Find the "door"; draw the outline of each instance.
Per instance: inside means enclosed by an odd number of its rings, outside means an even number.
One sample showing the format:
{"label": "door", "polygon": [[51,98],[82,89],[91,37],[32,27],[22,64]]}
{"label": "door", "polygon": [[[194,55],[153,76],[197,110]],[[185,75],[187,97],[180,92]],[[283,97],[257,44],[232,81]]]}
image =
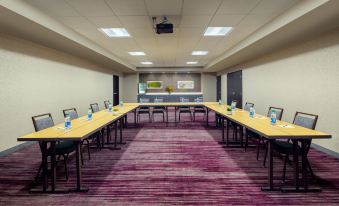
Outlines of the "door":
{"label": "door", "polygon": [[237,102],[237,106],[238,108],[242,108],[242,70],[241,70],[239,71],[238,71],[230,73],[227,74],[227,104],[230,105],[233,100],[236,100]]}
{"label": "door", "polygon": [[119,99],[119,76],[115,75],[113,75],[113,106],[114,106],[118,105],[120,100]]}
{"label": "door", "polygon": [[221,98],[221,76],[217,76],[216,79],[217,77],[217,82],[216,89],[217,87],[216,101],[219,101]]}

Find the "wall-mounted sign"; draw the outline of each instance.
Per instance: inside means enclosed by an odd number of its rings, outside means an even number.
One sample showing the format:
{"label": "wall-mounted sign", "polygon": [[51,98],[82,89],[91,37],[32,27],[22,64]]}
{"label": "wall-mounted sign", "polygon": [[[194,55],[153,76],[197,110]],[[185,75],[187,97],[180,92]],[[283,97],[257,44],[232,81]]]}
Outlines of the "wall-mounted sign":
{"label": "wall-mounted sign", "polygon": [[194,89],[194,81],[177,81],[177,88],[180,89]]}
{"label": "wall-mounted sign", "polygon": [[163,81],[147,81],[147,89],[162,89],[163,87]]}

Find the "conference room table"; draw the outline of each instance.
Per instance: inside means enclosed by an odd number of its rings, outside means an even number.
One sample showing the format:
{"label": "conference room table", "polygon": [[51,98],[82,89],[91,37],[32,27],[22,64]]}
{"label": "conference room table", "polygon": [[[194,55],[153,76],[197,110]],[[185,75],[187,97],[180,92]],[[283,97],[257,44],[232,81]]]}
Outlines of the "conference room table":
{"label": "conference room table", "polygon": [[[310,188],[308,184],[307,171],[307,140],[314,139],[324,139],[331,138],[331,135],[326,133],[306,128],[286,122],[279,121],[274,125],[270,124],[270,119],[265,116],[257,114],[253,117],[250,117],[249,112],[241,109],[236,109],[236,111],[232,113],[227,113],[227,105],[221,105],[217,103],[208,103],[204,105],[208,111],[213,111],[225,119],[235,123],[240,126],[256,133],[260,135],[266,139],[268,143],[268,187],[262,187],[262,191],[269,191],[280,190],[284,192],[311,192],[320,191],[320,188]],[[293,162],[294,160],[294,187],[290,188],[275,188],[273,182],[273,145],[275,140],[288,140],[288,139],[292,140],[294,149]],[[301,147],[302,183],[300,186],[299,177],[299,163],[297,151],[298,147],[298,142],[301,142]],[[224,139],[224,121],[222,121],[222,143],[226,144],[227,148],[229,145],[228,123],[226,127],[226,142]],[[243,132],[241,131],[241,136]]]}
{"label": "conference room table", "polygon": [[[52,151],[51,162],[52,179],[51,190],[48,190],[47,163],[47,156],[42,152],[43,172],[43,188],[42,192],[58,192],[56,189],[56,170],[55,165],[56,161],[55,148],[56,141],[72,140],[76,145],[76,163],[77,179],[76,188],[71,190],[67,190],[67,192],[85,192],[89,189],[81,186],[81,168],[80,163],[81,141],[104,128],[126,117],[127,113],[134,112],[134,123],[137,124],[136,119],[137,109],[141,106],[147,106],[151,107],[158,106],[165,106],[168,120],[168,107],[174,107],[176,114],[176,109],[181,106],[204,106],[207,111],[206,125],[208,126],[208,114],[211,110],[223,118],[222,124],[222,142],[228,146],[228,123],[226,127],[227,137],[225,142],[224,137],[225,129],[224,124],[224,120],[233,122],[264,137],[268,142],[268,187],[262,187],[262,191],[273,191],[278,189],[274,187],[273,180],[273,142],[280,139],[292,139],[295,149],[298,145],[298,141],[301,142],[302,156],[302,173],[303,183],[301,188],[299,181],[299,165],[298,156],[295,152],[294,158],[295,166],[295,188],[285,190],[287,191],[313,191],[308,186],[306,164],[307,159],[306,148],[306,140],[313,139],[320,139],[331,138],[331,135],[318,131],[305,128],[285,122],[279,121],[274,126],[270,124],[270,120],[267,117],[257,114],[252,119],[248,112],[240,109],[231,114],[227,114],[227,105],[221,105],[216,102],[163,102],[159,103],[125,103],[122,107],[118,106],[113,108],[120,108],[116,114],[103,110],[93,114],[92,120],[87,120],[87,116],[72,120],[72,129],[64,130],[64,124],[59,124],[49,128],[20,137],[17,141],[41,141],[43,146],[42,151],[47,150],[47,143],[49,143]],[[177,123],[175,113],[175,125]],[[122,138],[122,133],[119,137]]]}
{"label": "conference room table", "polygon": [[[89,189],[82,186],[81,177],[81,167],[80,163],[81,159],[81,144],[82,140],[112,124],[122,120],[128,113],[134,110],[138,107],[138,104],[128,104],[121,107],[119,106],[112,108],[119,110],[114,112],[110,112],[107,110],[103,110],[92,114],[92,119],[88,121],[87,116],[88,115],[72,120],[72,125],[70,129],[64,129],[64,123],[58,124],[52,127],[17,138],[18,141],[40,141],[42,144],[42,162],[43,170],[42,174],[43,180],[43,186],[42,190],[32,190],[31,192],[53,193],[78,192],[87,192]],[[56,189],[56,155],[55,146],[57,141],[74,141],[76,148],[75,147],[76,159],[76,185],[75,189],[59,190]],[[52,151],[51,158],[51,190],[48,189],[48,176],[47,172],[48,168],[47,156],[46,152],[48,143],[50,143],[50,150]],[[122,137],[122,133],[120,133],[120,140]],[[114,150],[116,147],[116,138],[115,143]],[[122,125],[121,121],[119,125]]]}

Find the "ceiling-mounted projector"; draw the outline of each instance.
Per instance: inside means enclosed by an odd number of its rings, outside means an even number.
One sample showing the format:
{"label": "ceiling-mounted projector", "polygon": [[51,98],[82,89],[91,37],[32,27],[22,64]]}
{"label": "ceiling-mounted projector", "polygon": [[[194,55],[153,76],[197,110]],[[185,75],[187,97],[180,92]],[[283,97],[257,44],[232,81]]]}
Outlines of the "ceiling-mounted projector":
{"label": "ceiling-mounted projector", "polygon": [[173,24],[169,23],[168,22],[167,17],[163,17],[163,21],[161,23],[157,24],[156,21],[156,17],[153,17],[153,22],[155,26],[155,30],[157,34],[168,33],[173,33]]}

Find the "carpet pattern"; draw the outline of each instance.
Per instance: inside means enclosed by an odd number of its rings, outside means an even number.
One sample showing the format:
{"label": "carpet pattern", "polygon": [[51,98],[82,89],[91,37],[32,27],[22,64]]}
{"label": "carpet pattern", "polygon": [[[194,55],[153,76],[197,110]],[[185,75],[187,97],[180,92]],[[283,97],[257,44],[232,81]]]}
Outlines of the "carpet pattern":
{"label": "carpet pattern", "polygon": [[[87,193],[53,194],[29,194],[28,190],[40,162],[40,153],[37,144],[31,145],[4,157],[0,157],[0,205],[122,205],[280,205],[339,205],[339,160],[312,149],[309,154],[309,159],[318,178],[317,185],[322,187],[323,191],[319,193],[300,193],[262,192],[260,188],[267,182],[267,169],[262,167],[263,149],[261,153],[260,161],[256,161],[255,148],[249,148],[246,152],[238,148],[222,148],[218,143],[221,136],[221,131],[213,127],[206,128],[203,121],[192,122],[186,117],[182,117],[184,121],[176,127],[171,123],[168,128],[164,123],[150,124],[143,118],[140,126],[136,128],[129,128],[124,130],[124,139],[127,143],[120,151],[102,150],[92,150],[92,159],[89,161],[84,153],[85,164],[82,168],[83,184],[91,189]],[[72,188],[75,184],[75,160],[74,155],[70,157],[69,168],[70,179],[66,181],[64,177],[63,166],[59,166],[57,172],[58,176],[57,187]],[[275,184],[279,187],[282,171],[282,160],[276,156],[274,160],[275,166]],[[287,179],[293,180],[293,169],[288,165]],[[133,114],[128,118],[133,122]]]}

